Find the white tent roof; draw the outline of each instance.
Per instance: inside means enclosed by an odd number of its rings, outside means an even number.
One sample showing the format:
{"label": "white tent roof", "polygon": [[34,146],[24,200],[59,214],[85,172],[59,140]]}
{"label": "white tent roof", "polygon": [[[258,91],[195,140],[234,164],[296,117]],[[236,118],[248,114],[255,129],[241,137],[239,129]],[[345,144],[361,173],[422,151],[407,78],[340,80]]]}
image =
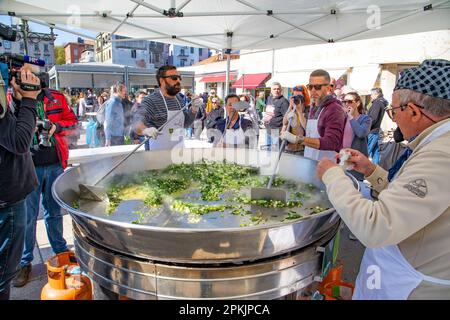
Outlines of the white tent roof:
{"label": "white tent roof", "polygon": [[450,1],[427,0],[401,0],[397,1],[367,0],[354,1],[304,0],[148,0],[48,0],[44,1],[26,0],[0,0],[0,14],[11,14],[34,22],[52,24],[62,30],[74,30],[85,29],[97,32],[108,32],[124,36],[221,50],[226,49],[236,50],[245,49],[273,49],[298,46],[300,45],[363,39],[443,29],[450,28]]}

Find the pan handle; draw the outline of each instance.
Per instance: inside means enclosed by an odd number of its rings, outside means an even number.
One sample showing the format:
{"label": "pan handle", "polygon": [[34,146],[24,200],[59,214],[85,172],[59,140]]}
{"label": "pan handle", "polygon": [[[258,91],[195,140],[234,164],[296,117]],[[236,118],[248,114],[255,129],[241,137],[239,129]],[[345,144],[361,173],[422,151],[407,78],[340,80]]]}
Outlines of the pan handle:
{"label": "pan handle", "polygon": [[[112,172],[132,155],[143,145],[152,137],[148,137],[139,144],[129,153],[115,165],[104,175],[94,184],[94,186],[96,185],[105,179]],[[191,105],[192,101],[192,100],[187,104],[171,117],[167,119],[167,121],[157,129],[160,133],[162,129],[172,120],[176,117],[182,112],[189,106]]]}
{"label": "pan handle", "polygon": [[[283,140],[281,145],[280,148],[277,160],[272,176],[271,176],[267,186],[267,189],[270,189],[272,185],[274,178],[278,168],[279,162],[280,159],[285,147],[286,143],[287,143],[286,140]],[[286,130],[288,133],[291,128],[291,124],[292,118],[290,118],[288,122],[288,124]]]}

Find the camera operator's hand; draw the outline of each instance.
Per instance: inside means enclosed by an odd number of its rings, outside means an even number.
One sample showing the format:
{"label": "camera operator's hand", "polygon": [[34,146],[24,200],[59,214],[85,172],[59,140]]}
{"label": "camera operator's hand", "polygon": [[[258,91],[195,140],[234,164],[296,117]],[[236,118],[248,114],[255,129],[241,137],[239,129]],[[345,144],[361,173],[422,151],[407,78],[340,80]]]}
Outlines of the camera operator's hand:
{"label": "camera operator's hand", "polygon": [[291,127],[296,127],[298,122],[297,115],[295,111],[296,109],[295,105],[291,106],[290,106],[285,115],[283,123],[284,123],[287,125],[290,120],[291,123]]}
{"label": "camera operator's hand", "polygon": [[[301,96],[297,95],[298,96],[291,96],[289,100],[290,106],[291,108],[291,106],[295,108],[296,107],[301,109],[299,110],[303,110],[303,105]],[[296,103],[295,99],[296,100],[297,98],[297,103]]]}
{"label": "camera operator's hand", "polygon": [[292,95],[289,99],[289,107],[290,109],[294,109],[296,106],[294,102],[294,98]]}
{"label": "camera operator's hand", "polygon": [[[41,90],[33,91],[26,91],[21,89],[19,85],[17,85],[15,77],[13,77],[11,83],[11,84],[14,89],[14,94],[15,98],[21,100],[21,98],[25,97],[26,98],[36,99]],[[39,78],[29,71],[25,70],[22,67],[21,72],[21,82],[24,83],[32,85],[40,85],[40,81]]]}

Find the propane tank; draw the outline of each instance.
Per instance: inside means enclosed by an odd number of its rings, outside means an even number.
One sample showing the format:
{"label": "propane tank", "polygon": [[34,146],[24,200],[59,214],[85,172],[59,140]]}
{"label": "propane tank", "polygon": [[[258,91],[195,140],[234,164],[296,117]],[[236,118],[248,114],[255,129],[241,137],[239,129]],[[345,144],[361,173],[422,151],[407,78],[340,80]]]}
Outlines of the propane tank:
{"label": "propane tank", "polygon": [[92,300],[92,287],[90,279],[86,276],[82,274],[76,258],[74,252],[64,252],[51,257],[46,263],[47,269],[48,283],[43,288],[41,292],[41,300]]}

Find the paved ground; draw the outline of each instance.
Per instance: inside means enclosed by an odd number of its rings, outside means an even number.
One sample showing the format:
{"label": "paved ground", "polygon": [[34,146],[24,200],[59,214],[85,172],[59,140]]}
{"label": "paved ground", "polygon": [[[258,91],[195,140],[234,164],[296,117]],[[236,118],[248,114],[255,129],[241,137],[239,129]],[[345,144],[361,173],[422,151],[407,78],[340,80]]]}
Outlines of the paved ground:
{"label": "paved ground", "polygon": [[[34,259],[32,263],[31,281],[28,284],[21,288],[11,288],[11,300],[39,300],[41,291],[43,287],[47,282],[47,278],[45,262],[54,255],[49,243],[43,218],[40,216],[37,222],[36,235],[37,242],[34,251]],[[70,215],[66,214],[63,217],[64,237],[68,244],[69,249],[73,249],[73,242],[72,223]]]}

